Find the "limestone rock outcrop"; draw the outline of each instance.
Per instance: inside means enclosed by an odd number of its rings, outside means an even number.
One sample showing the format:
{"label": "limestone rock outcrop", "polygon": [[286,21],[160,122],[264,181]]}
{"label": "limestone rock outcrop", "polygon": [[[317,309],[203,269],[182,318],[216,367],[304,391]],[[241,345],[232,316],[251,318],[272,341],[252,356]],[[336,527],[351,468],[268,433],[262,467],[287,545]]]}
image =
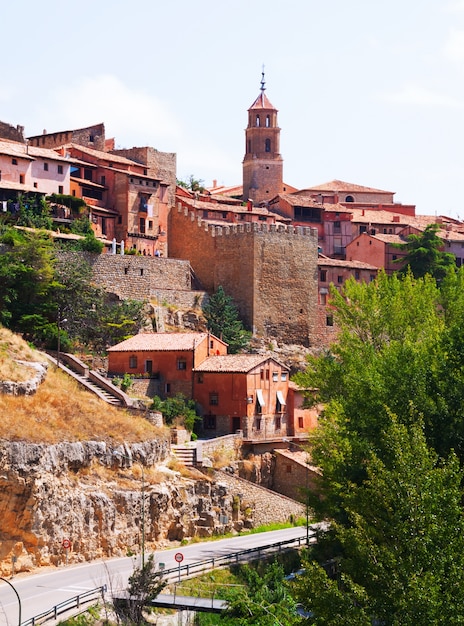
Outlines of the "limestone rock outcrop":
{"label": "limestone rock outcrop", "polygon": [[[10,575],[14,564],[15,572],[28,571],[36,567],[85,561],[140,552],[143,532],[147,551],[194,536],[204,537],[231,531],[253,523],[249,510],[242,514],[237,508],[237,495],[244,486],[232,489],[220,477],[216,479],[196,471],[196,475],[184,477],[168,468],[165,462],[170,452],[169,439],[160,439],[113,448],[103,441],[68,442],[52,445],[33,444],[18,442],[0,442],[0,576]],[[70,549],[66,548],[65,539],[70,541]]]}

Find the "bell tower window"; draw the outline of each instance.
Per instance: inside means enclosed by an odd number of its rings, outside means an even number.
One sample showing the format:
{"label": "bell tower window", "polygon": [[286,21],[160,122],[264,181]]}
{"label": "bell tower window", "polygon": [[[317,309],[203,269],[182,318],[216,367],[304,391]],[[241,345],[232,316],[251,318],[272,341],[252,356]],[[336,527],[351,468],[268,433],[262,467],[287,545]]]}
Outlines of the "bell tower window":
{"label": "bell tower window", "polygon": [[265,140],[265,152],[267,153],[271,152],[271,141],[269,138]]}
{"label": "bell tower window", "polygon": [[256,127],[260,127],[260,117],[258,114],[256,117]]}
{"label": "bell tower window", "polygon": [[270,117],[268,114],[266,117],[266,127],[270,127]]}

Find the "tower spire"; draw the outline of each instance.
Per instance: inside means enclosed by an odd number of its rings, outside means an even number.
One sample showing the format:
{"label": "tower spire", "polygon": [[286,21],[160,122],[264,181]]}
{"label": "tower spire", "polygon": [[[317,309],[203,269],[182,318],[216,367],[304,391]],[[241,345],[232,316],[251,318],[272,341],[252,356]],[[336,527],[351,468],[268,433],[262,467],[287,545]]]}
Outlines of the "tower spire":
{"label": "tower spire", "polygon": [[264,63],[262,67],[261,82],[261,98],[263,101],[264,97],[264,92],[266,88],[265,85],[265,76],[264,67],[265,69]]}

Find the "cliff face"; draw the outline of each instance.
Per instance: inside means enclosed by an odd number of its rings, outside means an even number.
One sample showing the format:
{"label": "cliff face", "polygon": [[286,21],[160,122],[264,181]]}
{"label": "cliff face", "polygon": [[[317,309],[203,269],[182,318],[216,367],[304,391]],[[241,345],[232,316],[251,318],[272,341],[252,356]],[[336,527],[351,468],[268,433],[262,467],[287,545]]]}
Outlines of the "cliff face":
{"label": "cliff face", "polygon": [[[232,517],[232,496],[227,496],[225,487],[200,476],[195,480],[184,479],[179,474],[157,465],[166,459],[169,453],[169,441],[157,440],[112,450],[103,442],[65,443],[50,446],[7,442],[0,443],[0,575],[11,574],[13,563],[16,572],[47,565],[56,565],[65,561],[76,562],[111,556],[123,556],[131,552],[139,552],[143,524],[147,549],[189,536],[212,534],[222,520],[223,531]],[[69,539],[71,546],[66,554],[62,539]]]}

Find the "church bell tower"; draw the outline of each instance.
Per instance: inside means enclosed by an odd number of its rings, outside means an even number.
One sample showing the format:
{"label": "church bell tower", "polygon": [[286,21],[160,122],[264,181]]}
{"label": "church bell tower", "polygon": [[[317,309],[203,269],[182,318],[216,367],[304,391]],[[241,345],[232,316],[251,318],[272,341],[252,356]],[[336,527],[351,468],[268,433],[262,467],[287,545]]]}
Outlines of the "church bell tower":
{"label": "church bell tower", "polygon": [[248,110],[248,125],[246,129],[246,142],[245,155],[243,161],[243,201],[251,200],[256,204],[267,202],[283,191],[283,160],[280,154],[280,129],[277,124],[277,111],[271,103],[265,94],[264,70],[262,76],[260,93]]}

